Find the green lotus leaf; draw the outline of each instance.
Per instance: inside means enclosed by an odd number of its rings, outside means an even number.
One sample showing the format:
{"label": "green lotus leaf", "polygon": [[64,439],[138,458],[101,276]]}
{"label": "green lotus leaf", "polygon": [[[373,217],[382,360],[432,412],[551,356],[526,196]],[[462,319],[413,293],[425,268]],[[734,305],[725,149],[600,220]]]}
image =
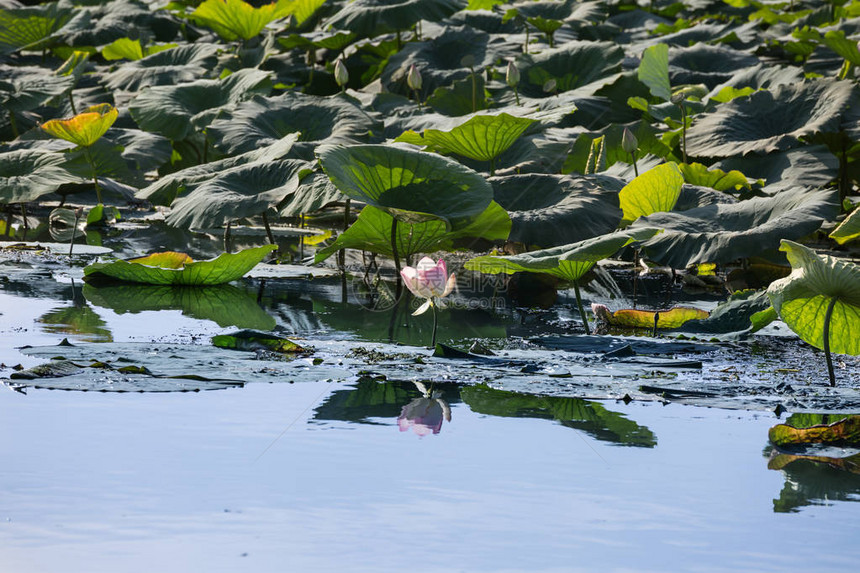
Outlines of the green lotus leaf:
{"label": "green lotus leaf", "polygon": [[[301,26],[313,16],[324,5],[326,0],[291,0],[287,6],[287,11],[294,19],[297,25]],[[327,46],[322,46],[328,49],[333,49]]]}
{"label": "green lotus leaf", "polygon": [[722,46],[700,43],[695,45],[673,48],[668,61],[671,83],[677,86],[686,85],[703,84],[707,86],[709,90],[722,83],[733,78],[738,73],[760,63],[758,58],[742,51]]}
{"label": "green lotus leaf", "polygon": [[260,330],[270,330],[275,327],[276,321],[257,304],[255,295],[231,285],[218,285],[203,287],[182,287],[162,285],[125,284],[96,286],[91,284],[85,284],[82,291],[85,298],[94,305],[110,309],[119,314],[166,310],[181,310],[184,315],[203,320],[210,320],[222,327],[235,326],[239,328],[250,328]]}
{"label": "green lotus leaf", "polygon": [[224,152],[230,154],[244,153],[272,143],[290,133],[299,132],[299,141],[303,143],[301,147],[310,155],[318,143],[353,143],[367,141],[371,132],[381,132],[381,125],[349,100],[337,97],[322,98],[291,91],[278,96],[267,98],[257,96],[240,104],[211,123],[207,132]]}
{"label": "green lotus leaf", "polygon": [[492,178],[489,182],[493,185],[496,201],[509,212],[512,224],[509,240],[532,246],[548,247],[571,243],[611,232],[618,227],[623,214],[618,205],[618,190],[622,186],[607,178],[528,174]]}
{"label": "green lotus leaf", "polygon": [[350,147],[336,146],[324,146],[319,149],[318,156],[323,169],[338,189],[347,196],[383,210],[405,222],[414,222],[435,218],[451,224],[453,220],[476,216],[486,209],[493,197],[492,188],[483,177],[471,170],[447,158],[433,154],[382,145],[355,145]]}
{"label": "green lotus leaf", "polygon": [[142,47],[140,40],[127,38],[120,38],[102,48],[101,53],[105,60],[110,61],[123,59],[128,60],[140,60],[147,56],[179,46],[176,44],[165,44],[153,45]]}
{"label": "green lotus leaf", "polygon": [[205,0],[189,15],[192,20],[213,30],[226,41],[233,41],[239,39],[248,40],[258,35],[266,25],[275,20],[289,15],[290,0],[281,0],[256,7],[242,0]]}
{"label": "green lotus leaf", "polygon": [[104,76],[104,82],[108,89],[115,91],[120,90],[135,92],[146,86],[173,85],[191,82],[208,76],[217,63],[216,55],[220,49],[218,45],[208,44],[198,42],[169,49],[147,56],[142,59],[122,63],[113,71]]}
{"label": "green lotus leaf", "polygon": [[356,38],[356,34],[343,32],[330,33],[328,32],[310,32],[312,33],[294,34],[284,37],[279,37],[278,41],[281,46],[288,50],[295,48],[301,48],[306,50],[312,48],[331,50],[336,52],[340,52],[353,43]]}
{"label": "green lotus leaf", "polygon": [[[76,2],[74,18],[59,32],[58,39],[64,46],[54,47],[55,53],[62,52],[65,46],[87,48],[94,46],[103,46],[124,37],[140,37],[145,39],[153,36],[161,41],[175,38],[180,32],[180,22],[162,10],[153,10],[150,6],[135,0],[112,0],[108,2]],[[59,4],[67,4],[64,0]]]}
{"label": "green lotus leaf", "polygon": [[663,228],[665,232],[644,243],[643,248],[651,259],[676,268],[684,268],[692,264],[709,262],[724,263],[759,255],[768,250],[775,250],[782,238],[799,239],[816,231],[825,221],[832,220],[838,212],[838,191],[796,188],[770,197],[758,197],[735,203],[723,203],[694,208],[686,211],[654,214],[637,221],[636,226]]}
{"label": "green lotus leaf", "polygon": [[261,247],[246,249],[235,254],[223,253],[214,259],[205,261],[192,261],[188,256],[181,253],[159,253],[135,259],[91,264],[84,269],[85,279],[89,281],[96,279],[113,279],[121,281],[158,285],[217,285],[226,283],[240,278],[271,252],[277,249],[277,245],[266,245]]}
{"label": "green lotus leaf", "polygon": [[829,326],[830,351],[839,354],[860,355],[860,339],[857,335],[860,330],[860,266],[847,261],[828,256],[820,256],[806,246],[783,239],[780,249],[785,252],[793,269],[790,275],[771,284],[767,291],[775,310],[788,327],[806,342],[818,348],[824,348],[824,325],[828,307],[832,307],[832,316]]}
{"label": "green lotus leaf", "polygon": [[465,268],[487,274],[526,272],[542,273],[551,275],[566,281],[576,282],[590,270],[597,261],[610,257],[622,248],[630,244],[648,239],[661,232],[657,229],[640,228],[631,230],[617,232],[557,247],[508,256],[496,256],[492,255],[477,257],[466,262]]}
{"label": "green lotus leaf", "polygon": [[242,69],[220,80],[200,80],[185,84],[166,86],[156,86],[144,90],[129,104],[129,110],[133,118],[142,129],[159,133],[175,141],[184,139],[193,133],[194,128],[201,129],[207,126],[224,106],[241,102],[255,95],[267,95],[270,89],[269,74],[260,70]]}
{"label": "green lotus leaf", "polygon": [[41,128],[50,135],[70,142],[82,147],[89,147],[94,143],[108,130],[118,117],[118,110],[109,104],[99,104],[69,119],[59,120],[51,120],[42,124]]}
{"label": "green lotus leaf", "polygon": [[629,419],[623,414],[609,410],[601,403],[574,398],[532,395],[496,389],[481,384],[463,387],[460,391],[461,398],[473,412],[491,416],[524,418],[540,418],[557,421],[563,426],[584,432],[598,440],[630,446],[653,448],[657,443],[657,438],[649,429]]}
{"label": "green lotus leaf", "polygon": [[[282,217],[299,217],[316,211],[334,202],[341,202],[346,199],[343,195],[324,173],[317,171],[301,179],[299,189],[294,193],[287,195],[277,206],[279,213]],[[305,244],[308,244],[309,238],[304,238]]]}
{"label": "green lotus leaf", "polygon": [[311,171],[312,164],[292,158],[269,162],[256,162],[236,167],[224,173],[218,174],[198,186],[191,192],[178,198],[173,202],[171,211],[165,221],[172,226],[193,229],[206,229],[225,226],[230,221],[261,214],[273,209],[289,195],[298,192],[300,179]]}
{"label": "green lotus leaf", "polygon": [[555,80],[558,93],[573,90],[590,84],[599,85],[600,80],[605,80],[621,70],[621,62],[624,56],[623,51],[618,45],[608,42],[571,41],[555,49],[546,50],[536,55],[527,55],[517,64],[520,68],[523,80],[520,86],[521,93],[529,96],[542,98],[549,96],[544,91],[545,84],[551,80]]}
{"label": "green lotus leaf", "polygon": [[619,201],[623,214],[624,221],[631,222],[641,217],[646,216],[659,212],[670,211],[675,205],[680,195],[684,180],[678,165],[672,162],[665,164],[659,165],[641,174],[619,191]]}
{"label": "green lotus leaf", "polygon": [[721,105],[715,112],[706,114],[697,119],[687,133],[687,152],[688,156],[713,158],[785,150],[798,145],[799,138],[815,134],[840,131],[842,115],[855,97],[854,85],[849,82],[819,82],[779,87],[774,90],[762,90],[751,95],[747,98],[737,99]]}
{"label": "green lotus leaf", "polygon": [[72,17],[74,11],[68,6],[61,7],[58,3],[50,3],[43,6],[22,8],[0,9],[0,53],[6,54],[23,49],[32,50],[41,50]]}
{"label": "green lotus leaf", "polygon": [[857,42],[846,38],[845,32],[841,30],[830,30],[823,36],[823,43],[847,61],[856,66],[860,65],[860,49],[858,49]]}
{"label": "green lotus leaf", "polygon": [[860,208],[857,208],[828,236],[840,244],[844,244],[850,241],[860,238]]}
{"label": "green lotus leaf", "polygon": [[481,74],[454,81],[450,87],[437,87],[426,100],[426,104],[441,114],[458,117],[488,108],[485,90],[485,82]]}
{"label": "green lotus leaf", "polygon": [[709,316],[701,320],[692,320],[684,324],[680,331],[699,334],[732,334],[738,336],[755,331],[751,326],[751,321],[753,316],[771,307],[769,298],[764,290],[747,289],[735,292],[711,311]]}
{"label": "green lotus leaf", "polygon": [[407,30],[421,20],[432,22],[442,20],[465,8],[467,3],[463,0],[356,0],[346,5],[326,22],[326,27],[351,31],[363,37],[374,37],[384,34]]}
{"label": "green lotus leaf", "polygon": [[668,46],[665,44],[657,44],[646,49],[643,54],[638,70],[638,79],[648,87],[652,95],[665,101],[670,101],[672,96],[669,76],[668,51]]}
{"label": "green lotus leaf", "polygon": [[678,328],[688,321],[695,320],[703,320],[709,317],[708,311],[692,307],[678,306],[662,310],[622,309],[611,311],[602,306],[592,307],[595,312],[596,319],[606,322],[610,326],[617,327],[654,329],[652,328],[671,329]]}
{"label": "green lotus leaf", "polygon": [[425,130],[420,134],[409,130],[395,140],[424,146],[425,150],[445,154],[454,153],[474,160],[491,162],[510,147],[518,137],[524,133],[536,120],[512,116],[506,113],[495,115],[477,115],[449,131],[430,129]]}
{"label": "green lotus leaf", "polygon": [[58,96],[65,94],[74,87],[75,77],[48,73],[42,68],[22,66],[18,68],[10,68],[8,73],[4,73],[0,78],[0,105],[10,112],[26,112],[37,108],[46,104]]}
{"label": "green lotus leaf", "polygon": [[750,183],[744,174],[736,170],[732,170],[728,172],[723,171],[717,168],[707,169],[709,168],[699,163],[685,164],[683,163],[678,165],[686,183],[694,185],[713,188],[719,191],[728,192],[737,191],[743,188],[750,189],[751,187]]}
{"label": "green lotus leaf", "polygon": [[[398,224],[395,240],[399,257],[421,253],[429,253],[441,250],[451,250],[458,239],[483,239],[491,241],[502,241],[507,238],[511,228],[511,221],[506,211],[495,202],[491,202],[485,211],[476,217],[455,222],[449,231],[443,221],[433,220],[408,224]],[[314,259],[315,263],[321,262],[341,249],[348,248],[364,250],[387,256],[393,256],[391,241],[391,234],[394,218],[384,211],[367,205],[360,213],[355,223],[339,236],[333,244],[317,252]]]}
{"label": "green lotus leaf", "polygon": [[828,424],[819,424],[801,428],[786,424],[779,424],[770,428],[768,435],[769,440],[774,444],[780,447],[815,443],[824,444],[853,445],[860,445],[860,416],[852,415]]}
{"label": "green lotus leaf", "polygon": [[782,191],[802,186],[809,187],[825,187],[838,176],[838,159],[823,145],[816,145],[765,155],[749,155],[745,157],[733,157],[714,164],[710,169],[730,172],[736,170],[744,174],[751,180],[762,180],[766,186],[767,193],[772,195]]}
{"label": "green lotus leaf", "polygon": [[87,180],[71,173],[64,167],[65,159],[62,154],[38,149],[21,149],[0,154],[0,203],[24,203],[38,200],[42,196],[56,191],[65,183],[79,183]]}
{"label": "green lotus leaf", "polygon": [[466,10],[491,10],[497,5],[505,4],[505,0],[469,0]]}
{"label": "green lotus leaf", "polygon": [[262,147],[234,157],[229,157],[216,161],[187,168],[164,176],[148,186],[142,189],[136,194],[137,198],[149,201],[154,204],[169,206],[178,194],[191,192],[199,186],[221,175],[225,175],[242,166],[272,162],[282,159],[291,151],[298,137],[298,132],[286,136],[270,145]]}

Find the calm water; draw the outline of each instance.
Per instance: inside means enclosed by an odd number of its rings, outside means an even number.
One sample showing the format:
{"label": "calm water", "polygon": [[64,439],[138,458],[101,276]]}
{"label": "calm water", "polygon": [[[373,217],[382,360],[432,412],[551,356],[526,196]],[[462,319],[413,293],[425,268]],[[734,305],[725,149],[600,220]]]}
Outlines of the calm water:
{"label": "calm water", "polygon": [[[355,383],[247,384],[244,388],[185,394],[114,394],[29,390],[26,395],[2,388],[0,402],[0,571],[27,573],[65,572],[312,571],[719,571],[854,570],[860,551],[856,541],[860,512],[860,477],[823,466],[793,465],[783,471],[768,470],[767,429],[778,421],[774,415],[649,403],[532,398],[452,383],[431,389],[451,412],[435,434],[397,420],[406,405],[429,406],[414,384],[361,381]],[[0,363],[32,366],[39,362],[14,349],[23,344],[55,344],[66,335],[73,340],[198,340],[230,329],[174,311],[123,313],[83,301],[67,282],[12,275],[0,287]],[[387,330],[388,319],[358,309],[335,311],[336,285],[319,282],[266,293],[266,308],[282,327],[323,335],[374,336]],[[483,318],[468,328],[487,336],[518,332],[523,322]],[[450,314],[448,332],[466,316]],[[254,297],[254,285],[239,287]]]}

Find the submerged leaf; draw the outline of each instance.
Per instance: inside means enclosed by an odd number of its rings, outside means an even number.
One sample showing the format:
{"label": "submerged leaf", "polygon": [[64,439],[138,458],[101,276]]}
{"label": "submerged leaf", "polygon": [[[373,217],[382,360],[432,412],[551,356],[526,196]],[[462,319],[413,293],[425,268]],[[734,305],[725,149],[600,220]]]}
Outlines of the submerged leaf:
{"label": "submerged leaf", "polygon": [[702,320],[707,319],[709,315],[707,311],[696,308],[679,306],[664,310],[650,311],[638,309],[622,309],[612,312],[603,305],[592,305],[592,309],[597,319],[605,322],[611,326],[635,328],[656,328],[667,329],[678,328],[688,321],[693,320]]}
{"label": "submerged leaf", "polygon": [[797,428],[787,424],[778,424],[769,429],[769,441],[778,446],[797,445],[813,443],[848,445],[860,445],[860,416],[853,415],[827,425],[823,424],[802,428]]}
{"label": "submerged leaf", "polygon": [[212,260],[194,262],[186,255],[179,253],[158,253],[137,259],[119,260],[108,263],[94,263],[84,269],[85,279],[107,278],[123,281],[159,285],[213,285],[226,283],[240,278],[264,258],[269,253],[278,248],[274,244],[248,249],[235,254],[225,253]]}
{"label": "submerged leaf", "polygon": [[244,330],[223,335],[217,335],[212,338],[212,344],[217,347],[238,350],[267,350],[272,352],[285,353],[293,353],[306,352],[306,349],[292,341],[272,334],[250,330]]}

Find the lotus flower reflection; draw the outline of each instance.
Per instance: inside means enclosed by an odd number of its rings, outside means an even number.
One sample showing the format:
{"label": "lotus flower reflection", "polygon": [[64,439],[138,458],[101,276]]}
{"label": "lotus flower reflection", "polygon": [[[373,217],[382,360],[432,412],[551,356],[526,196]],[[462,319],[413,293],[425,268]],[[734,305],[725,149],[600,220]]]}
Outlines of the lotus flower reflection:
{"label": "lotus flower reflection", "polygon": [[430,434],[438,434],[444,421],[451,422],[451,411],[449,405],[441,397],[441,392],[433,392],[429,390],[421,382],[414,382],[424,396],[415,399],[403,407],[398,420],[398,427],[402,433],[411,428],[416,435],[423,436]]}
{"label": "lotus flower reflection", "polygon": [[431,346],[435,348],[437,321],[436,309],[442,302],[435,300],[443,298],[452,292],[456,284],[456,274],[448,275],[445,261],[441,259],[437,262],[428,257],[423,257],[415,267],[406,267],[401,270],[401,275],[407,288],[417,297],[427,299],[413,314],[414,316],[422,314],[432,307],[434,314],[434,319]]}

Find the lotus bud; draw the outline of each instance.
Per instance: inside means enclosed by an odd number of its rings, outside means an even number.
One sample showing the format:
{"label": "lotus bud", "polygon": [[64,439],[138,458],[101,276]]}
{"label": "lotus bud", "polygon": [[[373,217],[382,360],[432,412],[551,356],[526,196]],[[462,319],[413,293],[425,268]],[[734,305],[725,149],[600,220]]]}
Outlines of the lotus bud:
{"label": "lotus bud", "polygon": [[636,152],[638,148],[638,141],[632,131],[626,126],[623,131],[621,146],[624,151],[629,154],[632,154]]}
{"label": "lotus bud", "polygon": [[514,62],[509,62],[507,67],[506,74],[506,82],[509,87],[514,88],[518,86],[520,79],[520,73]]}
{"label": "lotus bud", "polygon": [[348,83],[349,79],[349,74],[347,69],[342,60],[338,59],[336,62],[334,68],[334,77],[336,82],[339,87],[344,87]]}
{"label": "lotus bud", "polygon": [[461,65],[465,67],[472,68],[475,66],[475,57],[471,54],[466,54],[460,61]]}
{"label": "lotus bud", "polygon": [[413,63],[409,69],[406,76],[407,84],[409,88],[415,91],[421,90],[422,85],[423,81],[419,71]]}

